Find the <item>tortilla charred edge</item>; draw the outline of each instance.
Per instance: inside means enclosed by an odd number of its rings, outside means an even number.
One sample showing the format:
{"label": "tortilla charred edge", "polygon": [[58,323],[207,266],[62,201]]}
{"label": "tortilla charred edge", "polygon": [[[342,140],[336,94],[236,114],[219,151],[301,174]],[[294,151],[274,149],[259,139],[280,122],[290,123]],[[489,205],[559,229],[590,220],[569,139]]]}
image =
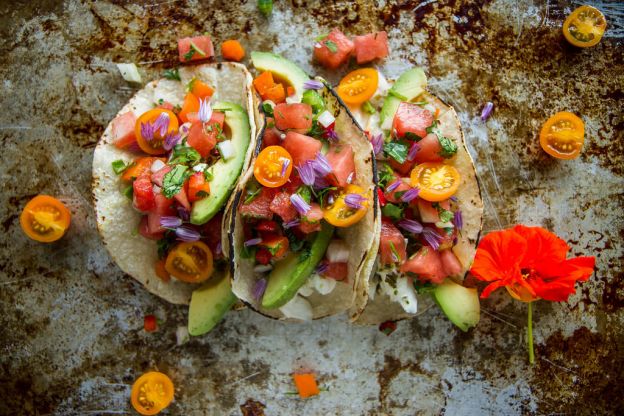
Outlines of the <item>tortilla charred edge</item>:
{"label": "tortilla charred edge", "polygon": [[[193,290],[201,285],[180,282],[173,280],[165,285],[155,274],[153,265],[149,265],[150,271],[144,271],[138,276],[134,273],[126,271],[119,263],[117,259],[118,255],[105,236],[105,215],[100,216],[100,203],[99,192],[106,194],[106,189],[100,189],[103,185],[100,179],[110,179],[115,177],[105,172],[95,163],[98,152],[110,152],[111,147],[114,147],[111,136],[112,120],[106,128],[98,142],[94,151],[94,161],[92,168],[91,195],[96,216],[96,223],[98,231],[106,248],[115,264],[127,275],[141,283],[148,292],[174,304],[188,304]],[[245,66],[238,63],[226,62],[184,66],[183,70],[191,73],[200,72],[204,67],[216,71],[215,77],[223,76],[221,71],[231,71],[238,74],[242,79],[234,85],[241,91],[237,96],[236,102],[245,108],[248,115],[250,127],[250,141],[241,172],[234,186],[235,190],[241,176],[247,169],[250,162],[255,144],[255,119],[253,113],[252,83],[253,79]],[[134,111],[137,118],[141,114],[136,114],[137,105],[136,101],[143,95],[147,94],[147,89],[152,89],[153,95],[160,84],[177,82],[181,84],[174,93],[185,91],[183,81],[174,81],[161,78],[149,82],[136,92],[124,106],[117,113],[114,118],[129,111]],[[225,213],[232,202],[233,191],[221,210]],[[147,243],[142,249],[156,250],[155,242],[150,242],[145,239]],[[119,185],[120,179],[116,179],[114,184],[115,188],[108,191],[120,193]],[[136,154],[118,149],[118,153],[127,153],[136,158]],[[230,86],[234,84],[227,82]]]}
{"label": "tortilla charred edge", "polygon": [[[259,95],[254,93],[254,98],[258,99],[258,104],[254,107],[257,111],[256,118],[258,135],[256,139],[256,147],[254,157],[247,172],[241,177],[234,198],[234,202],[231,207],[231,211],[228,215],[229,220],[228,229],[228,244],[231,254],[230,258],[231,276],[234,288],[236,276],[237,262],[235,253],[236,235],[236,220],[247,182],[253,173],[253,163],[262,148],[263,135],[267,127],[266,117],[263,112]],[[378,223],[379,210],[377,191],[377,181],[376,162],[370,141],[366,137],[362,129],[349,109],[328,82],[320,77],[316,77],[324,86],[322,93],[330,95],[337,103],[335,116],[345,111],[348,119],[361,139],[366,141],[370,149],[369,157],[372,170],[374,207],[373,224]],[[354,283],[352,293],[351,306],[355,300],[360,281],[359,277],[364,271],[360,270],[367,261],[369,252],[373,243],[371,239],[371,244],[360,259],[356,271],[353,275]],[[271,315],[252,304],[248,300],[239,298],[246,306],[258,313],[269,318],[279,320],[292,320],[281,316]],[[313,316],[313,320],[321,319],[335,314],[334,312]]]}
{"label": "tortilla charred edge", "polygon": [[[358,308],[349,311],[351,321],[356,324],[361,325],[376,325],[386,321],[400,321],[406,319],[414,318],[428,309],[436,303],[432,300],[421,310],[420,305],[417,314],[409,314],[405,313],[399,304],[388,299],[392,304],[387,306],[399,306],[394,309],[401,310],[388,319],[370,319],[370,316],[366,316],[367,319],[362,320],[366,308],[369,304],[368,293],[370,279],[376,274],[377,268],[377,250],[371,251],[370,256],[375,264],[369,276],[362,276],[361,280],[365,285],[363,297],[362,309]],[[466,201],[465,204],[474,204],[479,214],[478,228],[475,236],[475,240],[472,245],[475,251],[481,236],[483,221],[483,203],[481,187],[481,182],[477,173],[473,158],[468,149],[464,133],[458,116],[453,107],[429,91],[424,91],[443,105],[448,108],[447,112],[452,112],[453,116],[457,123],[461,141],[461,145],[466,156],[470,163],[476,184],[476,192],[473,196],[474,200]],[[466,270],[463,275],[462,280],[469,274],[470,267],[465,266]],[[421,296],[419,294],[419,299],[430,299],[429,295]],[[387,298],[386,294],[377,294],[377,296],[382,296]]]}

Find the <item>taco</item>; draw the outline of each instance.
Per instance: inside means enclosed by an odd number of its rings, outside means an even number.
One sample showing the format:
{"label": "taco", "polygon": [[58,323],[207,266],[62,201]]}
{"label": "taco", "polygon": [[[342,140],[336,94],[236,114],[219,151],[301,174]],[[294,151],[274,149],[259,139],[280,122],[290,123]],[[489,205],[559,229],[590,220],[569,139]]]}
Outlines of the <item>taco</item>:
{"label": "taco", "polygon": [[191,304],[189,319],[190,334],[206,333],[234,303],[229,280],[229,267],[223,254],[221,237],[224,211],[241,173],[247,170],[255,144],[255,126],[252,113],[251,76],[244,66],[232,62],[185,67],[169,74],[169,78],[151,82],[133,96],[106,129],[95,150],[93,164],[93,190],[99,231],[112,258],[122,270],[143,284],[148,291],[172,303]]}
{"label": "taco", "polygon": [[411,317],[425,309],[436,301],[452,322],[465,330],[479,321],[479,305],[476,290],[462,287],[461,283],[473,260],[481,228],[483,208],[478,181],[472,159],[466,148],[460,122],[454,109],[426,91],[426,76],[420,68],[414,68],[401,75],[395,84],[379,94],[375,103],[380,111],[369,116],[357,110],[359,121],[369,133],[377,158],[378,190],[380,200],[379,233],[379,248],[371,251],[369,261],[374,262],[373,273],[362,276],[355,305],[350,312],[356,323],[371,324]]}
{"label": "taco", "polygon": [[253,83],[258,94],[259,130],[256,153],[249,169],[241,180],[232,205],[230,228],[230,257],[233,262],[233,292],[254,309],[267,316],[280,319],[310,320],[344,312],[353,304],[359,276],[370,272],[372,265],[367,260],[369,251],[374,244],[377,209],[374,188],[374,159],[371,145],[340,99],[322,79],[311,80],[303,70],[281,56],[269,53],[255,52],[251,57],[254,65],[260,73]]}

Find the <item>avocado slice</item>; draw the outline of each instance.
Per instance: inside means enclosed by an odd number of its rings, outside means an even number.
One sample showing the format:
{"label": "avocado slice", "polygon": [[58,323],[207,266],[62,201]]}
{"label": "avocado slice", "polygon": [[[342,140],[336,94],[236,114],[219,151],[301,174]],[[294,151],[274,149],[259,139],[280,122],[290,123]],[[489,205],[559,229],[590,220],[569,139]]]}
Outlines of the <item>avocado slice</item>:
{"label": "avocado slice", "polygon": [[280,79],[287,81],[295,90],[295,94],[299,103],[301,102],[304,91],[303,84],[310,79],[306,72],[293,62],[284,58],[280,55],[272,53],[255,51],[251,53],[251,61],[256,69],[262,71],[269,71]]}
{"label": "avocado slice", "polygon": [[380,121],[382,130],[390,130],[392,121],[397,110],[401,102],[410,101],[417,97],[424,92],[427,84],[427,79],[424,71],[420,68],[412,68],[401,75],[396,81],[390,89],[387,96],[384,101],[380,114]]}
{"label": "avocado slice", "polygon": [[222,319],[225,314],[234,304],[237,300],[236,296],[232,293],[230,280],[227,274],[217,279],[213,278],[209,280],[207,284],[193,291],[189,307],[188,324],[188,330],[190,335],[195,336],[203,335],[211,330]]}
{"label": "avocado slice", "polygon": [[299,289],[306,281],[324,255],[331,239],[333,234],[334,227],[323,220],[320,232],[316,234],[309,250],[309,255],[301,261],[302,253],[296,253],[292,252],[284,259],[277,263],[268,278],[268,284],[262,300],[262,307],[269,309],[275,309],[284,305],[294,297]]}
{"label": "avocado slice", "polygon": [[465,332],[471,327],[476,326],[480,318],[480,305],[477,290],[476,288],[466,288],[447,278],[443,283],[435,287],[433,291],[433,297],[447,317],[458,327]]}
{"label": "avocado slice", "polygon": [[213,176],[210,186],[210,193],[207,197],[195,202],[191,212],[191,223],[200,225],[207,222],[223,207],[235,186],[237,180],[241,173],[250,140],[250,126],[247,112],[239,105],[227,102],[217,102],[212,107],[214,111],[224,110],[225,114],[225,125],[231,132],[232,145],[236,151],[235,156],[228,160],[220,159],[211,167]]}

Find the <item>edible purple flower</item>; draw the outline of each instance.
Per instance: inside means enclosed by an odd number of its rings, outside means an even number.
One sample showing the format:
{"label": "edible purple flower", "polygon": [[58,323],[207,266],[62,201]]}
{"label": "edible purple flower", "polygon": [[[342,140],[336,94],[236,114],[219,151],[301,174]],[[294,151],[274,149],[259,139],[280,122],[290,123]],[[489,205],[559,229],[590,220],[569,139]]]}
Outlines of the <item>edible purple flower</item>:
{"label": "edible purple flower", "polygon": [[260,299],[263,295],[266,289],[268,283],[266,279],[262,278],[262,279],[257,280],[254,285],[252,293],[255,300],[260,300]]}
{"label": "edible purple flower", "polygon": [[221,254],[222,254],[222,246],[221,241],[219,241],[216,246],[215,249],[215,253],[217,256]]}
{"label": "edible purple flower", "polygon": [[374,152],[375,155],[382,153],[384,141],[382,133],[378,134],[371,137],[371,142]]}
{"label": "edible purple flower", "polygon": [[418,143],[414,142],[411,146],[409,151],[408,153],[407,160],[411,162],[412,161],[415,159],[417,153],[420,149],[420,145]]}
{"label": "edible purple flower", "polygon": [[417,197],[419,193],[419,189],[417,188],[412,188],[407,191],[401,196],[401,201],[405,202],[409,202],[416,198]]}
{"label": "edible purple flower", "polygon": [[323,88],[323,83],[320,82],[316,80],[310,80],[305,82],[304,81],[303,88],[307,90],[319,90]]}
{"label": "edible purple flower", "polygon": [[403,183],[402,180],[399,179],[397,180],[391,184],[386,188],[386,192],[392,192],[395,190]]}
{"label": "edible purple flower", "polygon": [[457,210],[454,214],[453,223],[458,230],[461,230],[463,226],[463,219],[462,215],[461,210]]}
{"label": "edible purple flower", "polygon": [[188,210],[181,206],[178,206],[177,208],[178,216],[184,221],[189,221],[190,217],[190,213]]}
{"label": "edible purple flower", "polygon": [[409,219],[402,219],[398,224],[399,227],[402,228],[407,231],[412,233],[417,234],[421,233],[423,231],[423,227],[422,224],[417,221]]}
{"label": "edible purple flower", "polygon": [[363,207],[362,203],[366,201],[369,200],[365,197],[359,194],[354,193],[350,193],[345,196],[344,200],[346,205],[351,208],[356,209],[362,209]]}
{"label": "edible purple flower", "polygon": [[456,196],[451,196],[449,199],[454,202],[457,202],[458,200]]}
{"label": "edible purple flower", "polygon": [[493,105],[494,106],[492,102],[487,102],[482,111],[481,116],[481,120],[485,122],[490,115],[493,109]]}
{"label": "edible purple flower", "polygon": [[436,231],[431,228],[427,227],[423,227],[422,235],[425,240],[434,250],[438,250],[440,242],[441,242],[442,238]]}
{"label": "edible purple flower", "polygon": [[179,217],[173,216],[162,216],[160,219],[160,223],[161,227],[173,229],[178,227],[182,225],[182,221]]}
{"label": "edible purple flower", "polygon": [[283,178],[286,174],[287,168],[288,168],[290,164],[290,160],[288,159],[284,159],[282,163],[281,177],[282,176]]}
{"label": "edible purple flower", "polygon": [[290,198],[291,202],[300,215],[305,215],[311,208],[311,206],[298,194],[292,194]]}
{"label": "edible purple flower", "polygon": [[322,274],[328,270],[329,266],[329,265],[326,261],[322,261],[324,262],[319,263],[316,268],[315,270],[317,274]]}
{"label": "edible purple flower", "polygon": [[154,126],[149,122],[145,123],[141,122],[140,128],[141,132],[141,136],[148,142],[153,140],[155,132]]}
{"label": "edible purple flower", "polygon": [[320,176],[323,177],[332,172],[332,168],[327,159],[321,152],[318,152],[316,158],[311,162],[315,172]]}
{"label": "edible purple flower", "polygon": [[163,144],[163,148],[168,151],[172,149],[175,145],[177,145],[181,138],[180,134],[176,133],[172,131],[172,132],[168,133],[164,138]]}
{"label": "edible purple flower", "polygon": [[198,114],[198,119],[204,123],[205,123],[209,121],[212,115],[212,109],[210,105],[209,100],[208,98],[207,98],[203,100],[199,99],[200,103]]}
{"label": "edible purple flower", "polygon": [[169,127],[170,121],[169,115],[168,114],[163,112],[157,118],[154,122],[153,125],[154,133],[159,132],[160,137],[164,137],[167,133]]}
{"label": "edible purple flower", "polygon": [[244,242],[244,246],[247,247],[254,246],[259,244],[263,241],[262,240],[261,238],[253,238]]}
{"label": "edible purple flower", "polygon": [[299,219],[295,219],[288,222],[283,223],[282,226],[287,229],[297,226],[300,224],[300,220]]}
{"label": "edible purple flower", "polygon": [[302,181],[305,185],[310,186],[314,184],[316,176],[314,167],[312,161],[309,160],[305,162],[300,166],[296,167],[297,170]]}
{"label": "edible purple flower", "polygon": [[176,235],[178,239],[185,242],[190,242],[197,241],[201,238],[199,232],[192,228],[185,226],[180,226],[176,228]]}
{"label": "edible purple flower", "polygon": [[316,190],[320,190],[328,187],[330,185],[329,184],[325,178],[317,176],[314,183],[314,189]]}

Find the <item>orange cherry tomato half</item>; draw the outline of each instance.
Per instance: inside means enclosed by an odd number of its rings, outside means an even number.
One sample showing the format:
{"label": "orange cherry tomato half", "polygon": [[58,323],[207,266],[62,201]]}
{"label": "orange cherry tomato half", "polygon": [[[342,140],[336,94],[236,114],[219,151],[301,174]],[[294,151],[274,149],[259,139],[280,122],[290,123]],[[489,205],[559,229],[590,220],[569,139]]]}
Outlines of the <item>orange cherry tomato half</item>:
{"label": "orange cherry tomato half", "polygon": [[38,195],[29,201],[24,208],[20,216],[20,224],[22,229],[27,236],[35,241],[47,243],[57,241],[64,235],[70,224],[71,218],[70,212],[65,205],[56,198],[46,195]]}
{"label": "orange cherry tomato half", "polygon": [[593,46],[600,42],[606,28],[606,21],[605,17],[601,11],[591,6],[584,5],[577,8],[567,17],[563,25],[563,32],[564,36],[569,43],[575,46],[584,48]]}
{"label": "orange cherry tomato half", "polygon": [[139,377],[132,386],[131,395],[131,404],[138,413],[142,415],[155,415],[164,409],[169,406],[174,397],[174,385],[170,378],[166,375],[160,372],[152,371],[144,374]]}
{"label": "orange cherry tomato half", "polygon": [[361,68],[347,74],[340,82],[337,88],[338,94],[345,103],[353,105],[359,105],[370,99],[374,94],[377,89],[379,76],[377,70],[370,68]]}
{"label": "orange cherry tomato half", "polygon": [[166,271],[172,276],[179,280],[190,283],[196,283],[205,281],[212,275],[213,269],[213,257],[210,249],[205,243],[198,241],[193,242],[183,242],[178,244],[169,252],[165,264]]}
{"label": "orange cherry tomato half", "polygon": [[284,185],[288,180],[291,174],[293,167],[293,159],[287,150],[280,146],[275,145],[267,147],[261,151],[256,160],[254,166],[254,175],[257,181],[264,186],[272,188],[278,187]]}
{"label": "orange cherry tomato half", "polygon": [[579,117],[572,113],[568,112],[559,112],[549,118],[543,126],[540,132],[540,143],[542,148],[550,155],[556,158],[563,159],[572,159],[578,157],[584,142],[584,123]]}
{"label": "orange cherry tomato half", "polygon": [[459,173],[455,167],[441,163],[423,163],[418,165],[412,170],[410,178],[412,187],[418,187],[420,191],[418,196],[425,200],[432,202],[437,202],[445,200],[455,194],[461,181]]}
{"label": "orange cherry tomato half", "polygon": [[[177,116],[172,111],[161,108],[155,108],[144,113],[138,118],[135,127],[135,134],[139,147],[145,152],[151,155],[156,155],[165,154],[166,152],[163,146],[164,139],[167,134],[178,131],[179,124]],[[160,131],[154,132],[153,138],[143,137],[141,125],[153,124],[163,114],[169,118],[169,122],[166,135],[162,135]]]}
{"label": "orange cherry tomato half", "polygon": [[[333,204],[323,206],[323,218],[329,223],[337,227],[348,227],[358,222],[365,216],[369,206],[370,195],[366,194],[363,188],[351,184],[346,186],[340,194],[334,198]],[[367,199],[361,201],[362,207],[358,209],[352,208],[346,204],[345,199],[348,194],[356,194]]]}

